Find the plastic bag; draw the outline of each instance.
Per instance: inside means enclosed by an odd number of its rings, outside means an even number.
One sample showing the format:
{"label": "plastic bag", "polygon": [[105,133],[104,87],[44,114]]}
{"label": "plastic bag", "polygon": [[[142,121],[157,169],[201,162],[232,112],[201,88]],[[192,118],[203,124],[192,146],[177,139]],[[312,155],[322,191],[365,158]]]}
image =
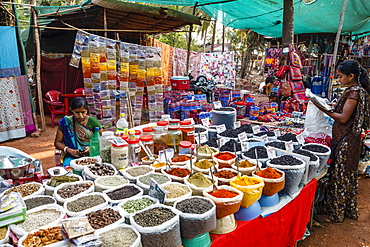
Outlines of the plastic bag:
{"label": "plastic bag", "polygon": [[[234,179],[230,181],[230,185],[235,188],[243,192],[244,193],[241,205],[242,207],[247,208],[256,202],[261,198],[264,185],[264,181],[262,179],[258,178],[254,178],[246,176],[242,176]],[[236,182],[236,180],[241,178],[250,178],[259,182],[258,184],[245,186],[239,185]]]}
{"label": "plastic bag", "polygon": [[[281,177],[276,179],[260,177],[261,176],[256,175],[256,172],[253,172],[253,176],[264,180],[265,185],[263,189],[262,193],[267,196],[271,196],[277,193],[283,189],[285,185],[285,174],[284,172],[274,168],[276,171],[282,175]],[[265,168],[261,170],[268,169],[266,168]]]}
{"label": "plastic bag", "polygon": [[304,132],[304,136],[307,136],[313,133],[323,132],[331,137],[332,135],[332,127],[329,123],[330,119],[327,115],[320,110],[311,102],[309,102],[307,108],[306,115],[306,119],[304,127],[305,128]]}

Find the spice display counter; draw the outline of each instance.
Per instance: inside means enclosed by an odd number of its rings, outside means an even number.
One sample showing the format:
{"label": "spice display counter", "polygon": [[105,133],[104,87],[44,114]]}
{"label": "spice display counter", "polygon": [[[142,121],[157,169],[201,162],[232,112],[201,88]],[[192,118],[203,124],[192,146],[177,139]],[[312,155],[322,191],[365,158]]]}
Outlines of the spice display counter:
{"label": "spice display counter", "polygon": [[306,226],[310,220],[311,209],[314,198],[318,180],[314,179],[306,185],[305,185],[297,197],[278,211],[265,217],[261,217],[248,221],[237,221],[237,228],[233,231],[229,233],[220,235],[211,234],[212,242],[211,247],[229,247],[241,246],[246,247],[250,246],[253,247],[258,246],[262,247],[273,246],[295,246],[297,240],[301,240],[306,230]]}

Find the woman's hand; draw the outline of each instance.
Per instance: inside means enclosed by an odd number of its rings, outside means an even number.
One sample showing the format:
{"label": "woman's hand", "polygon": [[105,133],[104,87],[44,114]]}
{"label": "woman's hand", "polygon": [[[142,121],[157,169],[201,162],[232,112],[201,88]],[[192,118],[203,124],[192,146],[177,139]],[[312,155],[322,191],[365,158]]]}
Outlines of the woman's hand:
{"label": "woman's hand", "polygon": [[67,153],[75,157],[81,157],[84,155],[81,155],[81,152],[79,150],[75,149],[68,148],[67,151]]}

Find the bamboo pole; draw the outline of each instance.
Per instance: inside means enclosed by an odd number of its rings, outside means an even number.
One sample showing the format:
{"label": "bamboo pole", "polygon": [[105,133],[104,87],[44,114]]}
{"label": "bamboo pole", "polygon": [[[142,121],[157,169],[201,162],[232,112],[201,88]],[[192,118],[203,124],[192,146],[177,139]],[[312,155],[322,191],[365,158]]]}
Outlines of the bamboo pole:
{"label": "bamboo pole", "polygon": [[[44,111],[42,96],[41,83],[41,79],[40,75],[41,69],[41,50],[40,43],[39,30],[37,26],[37,16],[36,12],[33,7],[31,9],[35,23],[35,27],[34,31],[35,37],[36,53],[36,80],[38,99],[41,122],[41,129],[42,131],[46,131],[46,127]],[[36,5],[36,0],[33,0],[31,4]]]}
{"label": "bamboo pole", "polygon": [[340,17],[340,19],[336,36],[335,44],[334,48],[333,55],[332,63],[330,67],[330,76],[329,85],[328,96],[329,100],[331,100],[332,94],[332,80],[334,77],[335,69],[337,58],[339,43],[340,35],[341,33],[344,20],[344,16],[346,9],[348,1],[349,0],[344,0],[343,3],[341,12]]}
{"label": "bamboo pole", "polygon": [[105,38],[107,38],[107,19],[106,12],[106,8],[104,8],[104,31],[105,29],[104,34]]}
{"label": "bamboo pole", "polygon": [[222,52],[226,51],[225,50],[225,34],[226,28],[223,24],[222,40]]}
{"label": "bamboo pole", "polygon": [[211,52],[214,52],[215,39],[216,35],[216,30],[217,22],[218,21],[214,20],[213,32],[212,36],[211,45]]}
{"label": "bamboo pole", "polygon": [[[192,38],[193,26],[193,24],[191,24],[189,28],[188,38],[187,51],[186,69],[185,76],[189,75],[190,58],[190,56],[191,50],[190,52]],[[195,12],[198,2],[196,2],[193,8],[193,14],[194,16]]]}

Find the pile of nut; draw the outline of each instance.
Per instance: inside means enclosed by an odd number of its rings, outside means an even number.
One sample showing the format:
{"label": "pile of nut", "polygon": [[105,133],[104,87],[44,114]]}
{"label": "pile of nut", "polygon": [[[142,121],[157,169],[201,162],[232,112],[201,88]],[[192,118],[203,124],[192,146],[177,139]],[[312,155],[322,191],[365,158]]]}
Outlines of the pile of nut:
{"label": "pile of nut", "polygon": [[90,158],[85,158],[80,160],[76,160],[76,164],[79,165],[89,165],[97,163],[97,160],[94,158],[88,157]]}
{"label": "pile of nut", "polygon": [[51,227],[46,229],[42,229],[33,233],[28,234],[28,235],[23,242],[23,246],[28,247],[34,247],[43,246],[58,242],[63,240],[63,235],[62,237],[61,228],[58,226],[54,226],[56,227]]}
{"label": "pile of nut", "polygon": [[91,165],[90,164],[89,169],[94,175],[99,176],[109,176],[114,175],[115,171],[113,167],[108,165],[104,163],[100,164],[101,163],[97,163],[93,165]]}
{"label": "pile of nut", "polygon": [[70,198],[89,189],[93,184],[92,182],[88,182],[84,183],[68,185],[64,186],[57,191],[57,193],[61,198],[65,199]]}
{"label": "pile of nut", "polygon": [[122,218],[120,214],[116,211],[110,208],[107,208],[103,210],[97,210],[99,211],[89,213],[87,214],[88,220],[91,226],[95,229],[99,229],[103,227],[107,226],[114,223]]}

